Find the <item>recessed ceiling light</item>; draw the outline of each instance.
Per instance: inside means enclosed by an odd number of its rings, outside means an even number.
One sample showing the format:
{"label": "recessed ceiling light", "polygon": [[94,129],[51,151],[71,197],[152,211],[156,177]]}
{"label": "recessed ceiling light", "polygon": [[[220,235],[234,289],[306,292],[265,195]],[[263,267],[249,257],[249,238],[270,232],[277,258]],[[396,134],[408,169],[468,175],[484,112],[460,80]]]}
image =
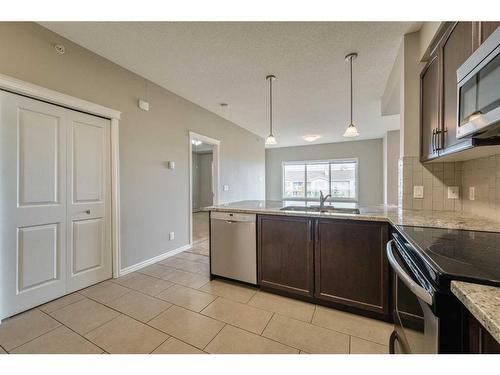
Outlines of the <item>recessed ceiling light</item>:
{"label": "recessed ceiling light", "polygon": [[320,135],[306,135],[302,136],[303,139],[308,142],[313,142],[317,140],[323,136]]}

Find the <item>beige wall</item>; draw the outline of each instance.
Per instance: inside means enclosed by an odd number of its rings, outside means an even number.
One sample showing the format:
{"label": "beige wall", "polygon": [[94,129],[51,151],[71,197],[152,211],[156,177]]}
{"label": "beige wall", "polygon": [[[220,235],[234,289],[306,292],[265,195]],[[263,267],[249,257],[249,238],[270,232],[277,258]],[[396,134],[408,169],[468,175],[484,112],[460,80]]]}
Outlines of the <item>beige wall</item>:
{"label": "beige wall", "polygon": [[[137,106],[137,100],[145,96],[145,80],[125,69],[33,23],[0,23],[0,73],[4,74],[121,111],[120,135],[121,211],[122,229],[122,267],[127,267],[187,244],[189,240],[189,175],[188,171],[189,155],[189,130],[220,140],[220,183],[229,185],[230,190],[221,192],[221,201],[226,202],[244,199],[264,199],[265,156],[263,139],[180,97],[150,82],[148,90],[149,112],[140,111]],[[56,42],[66,45],[66,53],[58,56],[53,47]],[[176,170],[168,170],[165,163],[170,160],[176,161]],[[167,234],[174,230],[176,239],[169,242]]]}
{"label": "beige wall", "polygon": [[363,205],[383,204],[383,148],[382,139],[368,140],[302,146],[266,149],[266,199],[271,200],[281,200],[282,186],[282,162],[286,161],[309,160],[317,160],[355,157],[359,159],[359,203]]}
{"label": "beige wall", "polygon": [[400,134],[399,130],[387,131],[383,139],[383,152],[384,174],[384,204],[397,205],[398,203],[398,165],[400,150]]}

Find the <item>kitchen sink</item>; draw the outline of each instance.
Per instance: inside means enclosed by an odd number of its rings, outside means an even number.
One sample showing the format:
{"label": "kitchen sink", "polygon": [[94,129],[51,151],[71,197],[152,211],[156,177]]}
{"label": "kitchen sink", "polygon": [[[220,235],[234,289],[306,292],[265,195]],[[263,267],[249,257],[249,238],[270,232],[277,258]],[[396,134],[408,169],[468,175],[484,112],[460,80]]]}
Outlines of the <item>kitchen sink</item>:
{"label": "kitchen sink", "polygon": [[321,209],[319,206],[307,206],[309,207],[301,206],[287,206],[280,209],[280,210],[285,211],[289,211],[312,212],[333,213],[356,214],[360,214],[359,209],[353,208],[336,208],[327,206]]}

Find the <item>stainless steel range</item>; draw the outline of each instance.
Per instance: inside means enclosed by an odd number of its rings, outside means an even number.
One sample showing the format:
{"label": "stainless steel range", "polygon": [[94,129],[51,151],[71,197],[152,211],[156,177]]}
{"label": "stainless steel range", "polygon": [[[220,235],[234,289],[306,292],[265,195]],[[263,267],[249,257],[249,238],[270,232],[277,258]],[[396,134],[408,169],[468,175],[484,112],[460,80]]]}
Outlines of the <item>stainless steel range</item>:
{"label": "stainless steel range", "polygon": [[460,304],[450,291],[450,280],[460,280],[500,286],[500,233],[402,226],[396,228],[387,246],[387,256],[393,272],[394,292],[394,330],[390,342],[390,353],[459,353],[463,350],[462,335],[463,324]]}

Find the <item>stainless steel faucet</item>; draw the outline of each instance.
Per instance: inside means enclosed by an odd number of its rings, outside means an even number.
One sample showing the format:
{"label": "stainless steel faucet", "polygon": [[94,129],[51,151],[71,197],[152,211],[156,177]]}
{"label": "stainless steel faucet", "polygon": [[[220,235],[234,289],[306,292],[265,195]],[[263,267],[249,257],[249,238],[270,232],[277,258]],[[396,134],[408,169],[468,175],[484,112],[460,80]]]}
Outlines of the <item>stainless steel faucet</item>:
{"label": "stainless steel faucet", "polygon": [[324,196],[322,191],[320,189],[320,211],[323,211],[324,209],[324,205],[326,200],[330,197],[331,197],[331,194]]}

